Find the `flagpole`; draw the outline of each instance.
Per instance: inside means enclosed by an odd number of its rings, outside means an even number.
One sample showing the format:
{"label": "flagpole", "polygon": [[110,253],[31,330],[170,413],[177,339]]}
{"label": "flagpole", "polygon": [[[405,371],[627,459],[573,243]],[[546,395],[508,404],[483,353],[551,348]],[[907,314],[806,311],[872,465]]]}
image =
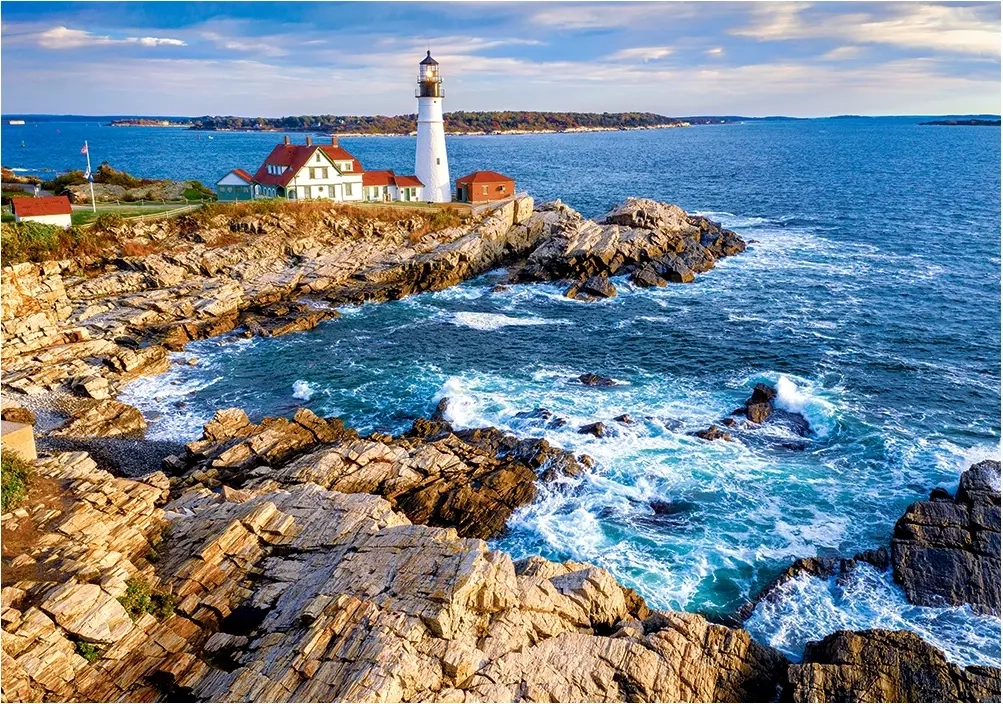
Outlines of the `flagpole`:
{"label": "flagpole", "polygon": [[88,179],[92,204],[92,212],[96,212],[96,206],[93,185],[93,176],[91,172],[91,166],[88,143],[85,139],[85,151],[87,159],[87,169]]}

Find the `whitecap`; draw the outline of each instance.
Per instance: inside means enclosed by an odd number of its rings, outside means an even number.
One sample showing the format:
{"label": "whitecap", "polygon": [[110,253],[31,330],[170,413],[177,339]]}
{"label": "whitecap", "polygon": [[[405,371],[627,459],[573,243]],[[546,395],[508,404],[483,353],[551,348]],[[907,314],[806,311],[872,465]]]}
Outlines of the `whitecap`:
{"label": "whitecap", "polygon": [[447,319],[453,324],[478,330],[490,331],[510,326],[532,326],[554,324],[568,324],[567,320],[559,319],[549,320],[538,317],[520,318],[494,313],[462,311],[451,314]]}
{"label": "whitecap", "polygon": [[777,407],[790,412],[799,414],[807,420],[813,432],[821,436],[828,435],[834,424],[834,408],[832,404],[824,400],[802,390],[798,385],[785,375],[779,375],[775,385],[777,392],[775,403]]}
{"label": "whitecap", "polygon": [[315,386],[305,380],[296,380],[292,386],[292,397],[298,399],[306,401],[311,400],[316,391]]}
{"label": "whitecap", "polygon": [[801,658],[805,644],[840,630],[886,629],[911,631],[945,652],[948,659],[962,665],[999,665],[1001,621],[997,617],[976,615],[969,607],[923,607],[908,603],[902,590],[894,582],[890,571],[881,572],[866,564],[859,564],[846,576],[824,579],[803,575],[783,583],[768,598],[761,601],[744,625],[756,640],[776,648],[796,661]]}

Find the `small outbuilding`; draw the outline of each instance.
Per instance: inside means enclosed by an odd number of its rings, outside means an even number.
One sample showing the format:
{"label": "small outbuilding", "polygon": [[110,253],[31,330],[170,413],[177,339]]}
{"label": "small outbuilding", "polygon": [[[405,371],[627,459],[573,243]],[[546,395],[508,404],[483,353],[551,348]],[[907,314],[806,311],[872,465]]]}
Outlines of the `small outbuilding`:
{"label": "small outbuilding", "polygon": [[368,171],[363,174],[363,196],[365,201],[399,201],[412,202],[421,201],[424,193],[424,185],[415,175],[396,175],[393,170],[379,170],[377,171]]}
{"label": "small outbuilding", "polygon": [[476,171],[456,180],[456,199],[461,202],[476,203],[503,200],[515,196],[515,183],[514,179],[494,171]]}
{"label": "small outbuilding", "polygon": [[47,197],[25,198],[18,197],[11,200],[14,215],[17,222],[36,222],[68,228],[72,225],[72,209],[68,196],[45,196]]}
{"label": "small outbuilding", "polygon": [[220,201],[237,201],[250,200],[255,197],[253,178],[249,173],[242,169],[237,168],[232,170],[216,183],[217,196]]}

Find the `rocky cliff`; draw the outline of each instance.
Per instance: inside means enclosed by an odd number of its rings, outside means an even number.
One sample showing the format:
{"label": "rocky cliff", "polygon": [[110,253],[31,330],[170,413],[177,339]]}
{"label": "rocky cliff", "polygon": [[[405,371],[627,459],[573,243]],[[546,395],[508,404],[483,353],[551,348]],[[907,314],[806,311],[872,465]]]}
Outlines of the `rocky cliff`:
{"label": "rocky cliff", "polygon": [[[442,420],[442,408],[401,436],[365,436],[306,410],[254,423],[240,409],[221,409],[196,440],[162,453],[164,470],[128,479],[104,471],[87,452],[50,452],[39,461],[27,505],[1,517],[3,559],[0,652],[4,701],[296,700],[301,701],[893,701],[897,698],[999,700],[998,671],[951,666],[935,648],[902,634],[836,634],[808,650],[799,665],[735,629],[690,614],[655,611],[601,568],[573,562],[514,561],[482,542],[502,530],[512,510],[534,499],[540,483],[588,470],[591,462],[532,438],[514,438],[490,428],[457,432]],[[168,353],[195,339],[239,330],[248,335],[275,335],[308,329],[336,315],[330,304],[390,299],[445,287],[505,264],[514,280],[566,280],[569,295],[587,298],[616,293],[609,276],[629,274],[637,286],[685,280],[745,246],[735,234],[667,205],[632,199],[594,223],[558,202],[537,208],[523,198],[460,226],[435,229],[414,215],[382,222],[332,210],[305,221],[282,212],[185,218],[124,228],[118,239],[156,250],[152,255],[20,265],[3,269],[3,392],[49,398],[58,391],[62,415],[48,442],[95,439],[133,443],[146,427],[141,414],[113,399],[123,382],[168,368]],[[962,549],[978,551],[992,518],[983,483],[963,480],[957,516],[971,537]],[[900,554],[958,538],[953,523],[946,532],[902,528]]]}

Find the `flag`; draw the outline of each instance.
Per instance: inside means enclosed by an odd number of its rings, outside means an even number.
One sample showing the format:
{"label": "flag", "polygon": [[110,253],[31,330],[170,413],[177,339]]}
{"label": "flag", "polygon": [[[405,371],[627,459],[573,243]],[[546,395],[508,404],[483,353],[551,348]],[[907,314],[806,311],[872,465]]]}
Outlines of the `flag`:
{"label": "flag", "polygon": [[89,181],[93,181],[91,172],[89,169],[85,172],[84,177]]}
{"label": "flag", "polygon": [[87,154],[88,152],[88,147],[86,141],[80,152],[82,154]]}

